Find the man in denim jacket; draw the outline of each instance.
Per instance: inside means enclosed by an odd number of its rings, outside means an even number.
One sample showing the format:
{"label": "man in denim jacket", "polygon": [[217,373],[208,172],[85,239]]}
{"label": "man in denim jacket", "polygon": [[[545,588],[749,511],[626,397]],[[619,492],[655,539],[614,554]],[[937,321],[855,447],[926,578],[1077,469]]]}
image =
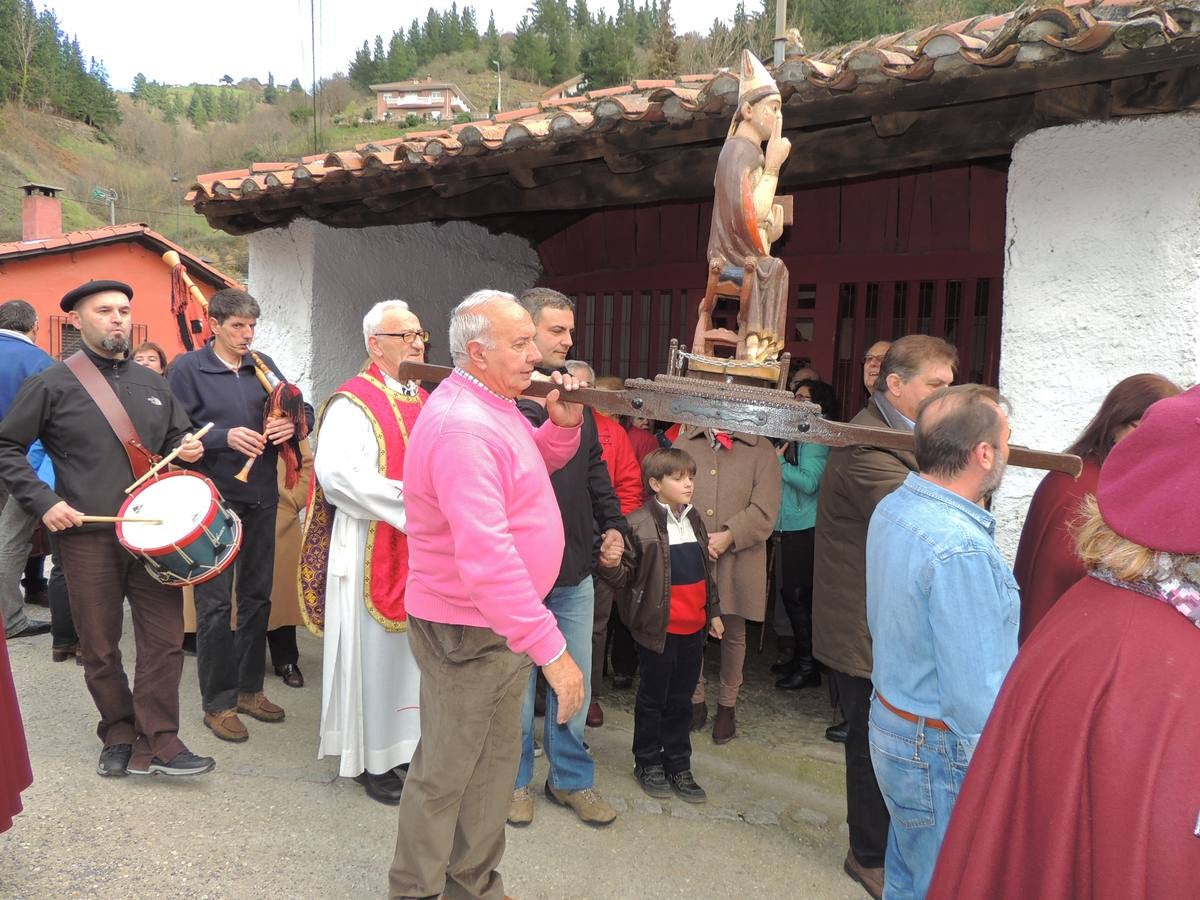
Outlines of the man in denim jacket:
{"label": "man in denim jacket", "polygon": [[1007,460],[1010,429],[1002,399],[993,388],[970,384],[940,389],[920,405],[915,428],[915,450],[919,470],[876,506],[867,537],[867,615],[874,648],[869,734],[872,763],[891,818],[885,864],[885,897],[924,898],[966,769],[1005,676],[1017,652],[1019,598],[1015,579],[994,543],[994,518],[981,504],[1000,484]]}

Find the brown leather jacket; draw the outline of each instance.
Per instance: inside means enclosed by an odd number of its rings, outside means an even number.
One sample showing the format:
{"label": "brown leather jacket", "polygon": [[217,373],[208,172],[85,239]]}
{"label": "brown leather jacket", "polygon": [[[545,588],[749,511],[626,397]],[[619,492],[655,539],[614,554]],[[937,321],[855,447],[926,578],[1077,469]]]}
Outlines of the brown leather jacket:
{"label": "brown leather jacket", "polygon": [[[866,616],[866,544],[869,522],[878,502],[902,484],[909,472],[918,469],[914,455],[907,451],[855,446],[831,450],[820,486],[815,534],[813,605],[813,656],[834,670],[869,680],[873,666],[872,644]],[[853,418],[851,424],[911,430],[890,404],[877,393],[862,412]]]}
{"label": "brown leather jacket", "polygon": [[[670,557],[665,508],[652,496],[627,517],[629,532],[625,539],[625,548],[620,564],[615,568],[596,567],[596,571],[600,578],[615,588],[628,588],[617,594],[616,601],[621,618],[636,642],[659,654],[665,647],[670,608]],[[712,569],[712,563],[707,554],[708,534],[697,511],[692,507],[687,515],[701,549],[707,587],[707,625],[713,617],[722,615]]]}

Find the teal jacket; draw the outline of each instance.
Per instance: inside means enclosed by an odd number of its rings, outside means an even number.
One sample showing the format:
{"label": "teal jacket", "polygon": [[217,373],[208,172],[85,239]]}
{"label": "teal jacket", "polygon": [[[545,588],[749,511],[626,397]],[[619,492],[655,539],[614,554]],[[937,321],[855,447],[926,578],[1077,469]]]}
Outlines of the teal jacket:
{"label": "teal jacket", "polygon": [[818,493],[830,448],[822,445],[811,443],[800,443],[797,449],[797,463],[793,465],[781,459],[782,479],[782,494],[780,510],[776,525],[776,531],[800,531],[815,527]]}

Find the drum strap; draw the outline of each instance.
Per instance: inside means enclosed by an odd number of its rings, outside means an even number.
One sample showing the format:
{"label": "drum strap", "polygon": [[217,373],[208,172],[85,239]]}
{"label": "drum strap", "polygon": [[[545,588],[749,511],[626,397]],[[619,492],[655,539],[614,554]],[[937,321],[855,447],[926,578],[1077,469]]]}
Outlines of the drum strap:
{"label": "drum strap", "polygon": [[143,445],[129,416],[112,387],[89,357],[81,349],[63,361],[75,376],[98,408],[121,443],[129,461],[134,478],[139,478],[148,470],[155,460],[155,456]]}

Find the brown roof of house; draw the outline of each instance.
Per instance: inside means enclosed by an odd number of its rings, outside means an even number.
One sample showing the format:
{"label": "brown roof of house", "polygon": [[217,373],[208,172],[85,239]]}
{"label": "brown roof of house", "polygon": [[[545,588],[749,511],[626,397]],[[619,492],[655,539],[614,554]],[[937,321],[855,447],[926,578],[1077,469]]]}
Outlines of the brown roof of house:
{"label": "brown roof of house", "polygon": [[59,237],[0,243],[0,264],[10,260],[45,254],[72,252],[89,247],[134,240],[143,243],[159,253],[174,250],[192,273],[219,287],[244,288],[241,284],[179,245],[140,222],[86,230],[69,232]]}
{"label": "brown roof of house", "polygon": [[[785,62],[773,72],[784,101],[785,128],[809,129],[863,120],[874,123],[880,136],[908,128],[900,119],[914,111],[957,109],[974,102],[1200,65],[1200,0],[1180,0],[1149,5],[1143,0],[1068,0],[861,41],[808,54],[791,44]],[[391,196],[420,188],[455,196],[447,182],[474,179],[506,169],[520,188],[542,183],[530,171],[590,140],[600,146],[590,157],[603,157],[614,174],[634,171],[640,147],[719,141],[737,104],[737,73],[723,70],[708,75],[685,75],[672,80],[644,80],[499,114],[491,118],[367,143],[269,173],[254,169],[199,175],[186,199],[215,226],[239,233],[277,226],[299,215],[321,220],[320,190],[335,185],[339,197],[357,201],[382,191]],[[1080,109],[1075,120],[1089,118],[1089,111]],[[404,202],[389,198],[393,211]],[[1130,114],[1118,108],[1108,114]]]}

